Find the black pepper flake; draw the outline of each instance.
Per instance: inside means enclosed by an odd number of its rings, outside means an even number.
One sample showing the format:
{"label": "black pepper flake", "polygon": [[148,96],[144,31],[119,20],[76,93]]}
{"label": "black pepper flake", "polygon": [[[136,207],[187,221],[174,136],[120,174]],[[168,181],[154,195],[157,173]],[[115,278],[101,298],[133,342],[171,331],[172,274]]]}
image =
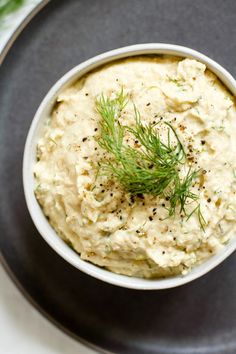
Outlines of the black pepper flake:
{"label": "black pepper flake", "polygon": [[100,191],[103,193],[106,191],[104,190]]}
{"label": "black pepper flake", "polygon": [[143,199],[144,199],[144,195],[142,193],[138,193],[137,196],[138,198]]}
{"label": "black pepper flake", "polygon": [[113,193],[110,193],[111,198],[113,195]]}
{"label": "black pepper flake", "polygon": [[209,204],[211,202],[211,198],[208,198],[207,201]]}
{"label": "black pepper flake", "polygon": [[87,137],[86,137],[82,139],[82,142],[85,142],[87,139]]}
{"label": "black pepper flake", "polygon": [[146,104],[146,106],[150,106],[150,102]]}
{"label": "black pepper flake", "polygon": [[145,202],[143,202],[142,205],[145,206]]}
{"label": "black pepper flake", "polygon": [[165,203],[162,203],[162,207],[165,207]]}
{"label": "black pepper flake", "polygon": [[173,240],[176,241],[176,237],[174,237]]}
{"label": "black pepper flake", "polygon": [[153,208],[153,212],[155,212],[157,209],[158,208]]}
{"label": "black pepper flake", "polygon": [[99,128],[95,128],[94,131],[96,132],[98,129]]}
{"label": "black pepper flake", "polygon": [[163,256],[165,253],[165,251],[162,251]]}
{"label": "black pepper flake", "polygon": [[90,94],[86,93],[85,92],[85,96],[88,96]]}
{"label": "black pepper flake", "polygon": [[136,230],[136,233],[140,233],[140,230]]}
{"label": "black pepper flake", "polygon": [[133,205],[134,201],[134,197],[135,196],[131,195],[130,200],[130,201]]}
{"label": "black pepper flake", "polygon": [[97,147],[95,147],[94,150],[97,150]]}
{"label": "black pepper flake", "polygon": [[149,216],[149,220],[152,221],[153,220],[152,216]]}
{"label": "black pepper flake", "polygon": [[101,186],[103,186],[102,182],[100,185]]}
{"label": "black pepper flake", "polygon": [[152,169],[154,166],[154,164],[152,164],[147,167],[150,169]]}
{"label": "black pepper flake", "polygon": [[205,140],[201,140],[201,144],[204,145],[205,145],[206,141]]}
{"label": "black pepper flake", "polygon": [[135,140],[135,144],[138,144],[140,142],[137,140]]}

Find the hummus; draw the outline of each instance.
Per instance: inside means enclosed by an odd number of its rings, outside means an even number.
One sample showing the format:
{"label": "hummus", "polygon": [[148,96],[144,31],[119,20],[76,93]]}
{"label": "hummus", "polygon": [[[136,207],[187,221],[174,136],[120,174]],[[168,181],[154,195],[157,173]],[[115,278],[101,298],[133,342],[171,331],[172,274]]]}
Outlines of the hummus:
{"label": "hummus", "polygon": [[[52,114],[45,127],[42,138],[38,142],[37,156],[38,160],[35,166],[35,194],[45,214],[56,231],[69,245],[79,253],[81,258],[114,272],[131,276],[150,278],[184,274],[222,249],[235,233],[236,225],[236,111],[235,100],[214,74],[206,69],[205,65],[195,60],[179,58],[171,56],[141,56],[114,62],[86,75],[59,95]],[[161,197],[147,194],[133,196],[126,192],[118,182],[103,174],[98,174],[98,164],[109,154],[99,145],[100,133],[100,117],[95,104],[96,100],[101,94],[111,97],[122,89],[131,99],[122,112],[120,120],[122,125],[132,125],[134,121],[134,103],[138,110],[143,124],[164,120],[170,123],[177,133],[186,150],[187,156],[186,164],[195,166],[202,171],[191,188],[199,197],[198,201],[205,221],[204,229],[200,226],[198,216],[196,212],[188,219],[177,211],[173,216],[168,215],[168,201]],[[185,205],[189,213],[196,205],[193,201]],[[132,139],[127,135],[127,144],[134,146]]]}

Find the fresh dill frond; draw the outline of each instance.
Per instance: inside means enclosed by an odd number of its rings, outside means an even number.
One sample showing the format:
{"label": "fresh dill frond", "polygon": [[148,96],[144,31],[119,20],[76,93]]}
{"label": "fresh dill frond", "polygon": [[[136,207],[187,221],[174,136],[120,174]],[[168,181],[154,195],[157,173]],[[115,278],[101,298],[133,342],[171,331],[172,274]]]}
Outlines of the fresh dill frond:
{"label": "fresh dill frond", "polygon": [[174,214],[177,206],[178,204],[180,207],[180,213],[187,215],[185,208],[188,201],[190,200],[195,201],[199,198],[197,194],[191,192],[190,189],[192,185],[194,180],[196,179],[198,175],[198,171],[196,170],[192,171],[190,166],[189,168],[186,176],[181,180],[179,174],[176,173],[174,184],[174,188],[173,188],[168,196],[169,201],[170,203],[169,214],[172,215]]}
{"label": "fresh dill frond", "polygon": [[100,146],[107,151],[113,154],[118,158],[120,154],[123,142],[125,128],[119,122],[118,118],[121,112],[124,108],[128,102],[127,96],[123,93],[123,88],[117,96],[113,99],[106,97],[102,94],[99,100],[96,101],[96,106],[99,113],[103,119],[101,125],[102,135],[102,139],[98,141]]}
{"label": "fresh dill frond", "polygon": [[206,221],[201,211],[201,208],[199,203],[192,211],[188,216],[187,214],[187,219],[188,221],[190,217],[195,213],[197,214],[201,229],[204,231],[205,231]]}
{"label": "fresh dill frond", "polygon": [[[99,168],[103,173],[116,179],[122,186],[125,190],[133,195],[145,194],[162,197],[169,201],[168,211],[170,216],[175,214],[177,207],[179,208],[179,212],[188,218],[195,212],[197,213],[200,225],[203,229],[204,219],[201,213],[199,204],[189,216],[186,210],[186,205],[193,201],[197,201],[199,197],[196,193],[191,192],[191,188],[194,181],[198,176],[199,171],[189,167],[186,176],[180,178],[180,165],[186,163],[186,154],[182,143],[179,138],[177,133],[170,123],[163,122],[167,129],[167,138],[163,141],[157,128],[159,123],[153,124],[151,123],[143,124],[141,120],[140,114],[134,104],[134,123],[131,127],[120,124],[120,120],[122,111],[129,101],[122,89],[113,99],[107,97],[102,94],[100,98],[96,100],[96,107],[101,117],[100,124],[100,131],[101,135],[98,140],[98,144],[109,153],[107,161],[101,161]],[[126,132],[132,136],[139,144],[138,148],[130,146],[124,142],[124,137]]]}

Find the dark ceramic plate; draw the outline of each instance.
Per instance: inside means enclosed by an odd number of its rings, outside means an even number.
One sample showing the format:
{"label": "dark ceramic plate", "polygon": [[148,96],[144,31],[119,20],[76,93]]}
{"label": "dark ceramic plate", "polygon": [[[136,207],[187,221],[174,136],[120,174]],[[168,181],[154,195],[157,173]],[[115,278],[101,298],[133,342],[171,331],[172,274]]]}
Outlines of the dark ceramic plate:
{"label": "dark ceramic plate", "polygon": [[61,328],[80,339],[97,347],[101,351],[109,351],[117,353],[138,354],[154,353],[165,354],[198,354],[202,353],[236,354],[236,258],[235,254],[207,275],[187,285],[174,289],[163,291],[138,291],[115,287],[94,279],[82,273],[68,264],[55,253],[44,241],[36,230],[29,216],[24,199],[22,184],[22,155],[27,132],[35,112],[42,99],[54,82],[75,65],[88,58],[104,51],[130,44],[148,42],[166,42],[185,45],[199,50],[213,58],[236,75],[236,0],[145,0],[75,0],[65,1],[53,0],[31,21],[12,47],[0,69],[0,247],[3,261],[12,276],[27,296],[43,313]]}

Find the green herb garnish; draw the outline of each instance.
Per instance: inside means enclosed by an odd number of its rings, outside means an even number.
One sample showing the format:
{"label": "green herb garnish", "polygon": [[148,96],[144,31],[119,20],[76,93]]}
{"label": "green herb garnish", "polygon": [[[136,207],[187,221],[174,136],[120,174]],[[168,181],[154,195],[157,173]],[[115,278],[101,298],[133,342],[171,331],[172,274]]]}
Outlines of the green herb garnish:
{"label": "green herb garnish", "polygon": [[179,88],[183,91],[187,91],[186,90],[185,86],[182,81],[178,79],[172,78],[171,77],[167,75],[168,80],[173,83]]}
{"label": "green herb garnish", "polygon": [[39,192],[41,188],[41,184],[39,184],[35,187],[34,192],[37,193]]}
{"label": "green herb garnish", "polygon": [[236,180],[236,170],[234,168],[233,171],[233,176]]}
{"label": "green herb garnish", "polygon": [[[165,141],[162,140],[157,127],[159,123],[151,124],[153,123],[142,124],[140,114],[134,104],[134,125],[130,127],[121,124],[119,121],[122,111],[128,103],[128,96],[121,90],[114,99],[102,95],[96,102],[97,110],[101,117],[100,125],[101,135],[98,141],[99,145],[110,154],[109,160],[100,162],[100,168],[105,174],[114,178],[122,185],[125,190],[133,195],[147,194],[164,198],[168,201],[168,207],[166,207],[170,216],[174,215],[178,206],[181,215],[183,214],[189,219],[195,211],[197,214],[201,228],[204,229],[205,221],[200,210],[200,204],[189,214],[187,214],[186,205],[199,199],[198,195],[194,193],[190,190],[194,180],[198,177],[199,170],[193,170],[190,166],[186,175],[181,178],[179,170],[181,165],[186,162],[186,156],[184,148],[174,128],[167,122],[163,122],[167,130],[167,135]],[[132,147],[124,142],[125,133],[130,134],[134,141],[138,142],[139,147]]]}
{"label": "green herb garnish", "polygon": [[5,16],[17,10],[22,6],[25,1],[26,0],[0,0],[0,18]]}

